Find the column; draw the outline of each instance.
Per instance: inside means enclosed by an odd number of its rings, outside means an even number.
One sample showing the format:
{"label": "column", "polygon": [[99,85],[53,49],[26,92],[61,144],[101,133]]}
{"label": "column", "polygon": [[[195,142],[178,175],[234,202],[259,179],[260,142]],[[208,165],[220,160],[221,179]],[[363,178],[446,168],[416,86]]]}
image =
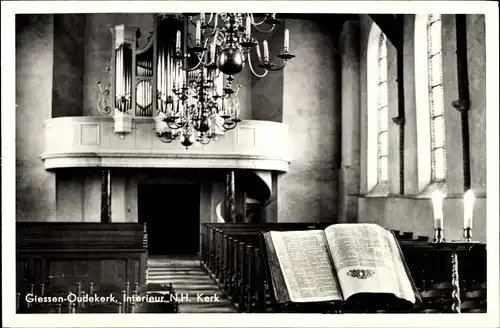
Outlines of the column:
{"label": "column", "polygon": [[232,170],[227,173],[226,177],[225,200],[225,222],[230,223],[236,222],[235,207],[235,178],[234,171]]}
{"label": "column", "polygon": [[235,193],[235,209],[236,215],[235,217],[237,222],[246,222],[246,194],[241,185],[242,184],[238,184],[238,188],[236,188]]}
{"label": "column", "polygon": [[360,179],[360,161],[359,157],[360,149],[360,109],[359,92],[360,76],[359,23],[356,21],[346,21],[342,28],[340,44],[341,68],[341,123],[342,127],[341,144],[341,161],[339,191],[340,202],[339,203],[339,222],[357,222],[357,213]]}
{"label": "column", "polygon": [[111,169],[103,169],[101,172],[101,223],[111,223]]}

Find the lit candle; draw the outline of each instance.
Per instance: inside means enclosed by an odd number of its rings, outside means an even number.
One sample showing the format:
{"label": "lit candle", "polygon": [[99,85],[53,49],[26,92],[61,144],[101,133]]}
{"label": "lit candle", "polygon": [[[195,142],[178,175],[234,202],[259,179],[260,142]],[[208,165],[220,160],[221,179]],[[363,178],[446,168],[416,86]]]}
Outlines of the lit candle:
{"label": "lit candle", "polygon": [[289,49],[289,30],[287,29],[285,30],[284,39],[284,53],[288,53]]}
{"label": "lit candle", "polygon": [[472,229],[473,217],[473,211],[475,199],[475,196],[472,190],[469,189],[464,195],[464,229]]}
{"label": "lit candle", "polygon": [[246,24],[245,33],[247,40],[250,36],[251,32],[251,21],[250,16],[249,14],[246,18]]}
{"label": "lit candle", "polygon": [[202,12],[200,15],[200,17],[201,25],[205,25],[205,13]]}
{"label": "lit candle", "polygon": [[437,229],[443,229],[443,212],[442,208],[443,204],[443,197],[442,193],[438,190],[435,190],[432,194],[433,209],[434,217],[434,228]]}
{"label": "lit candle", "polygon": [[200,45],[201,43],[201,22],[199,19],[196,24],[196,45]]}
{"label": "lit candle", "polygon": [[266,40],[263,41],[264,62],[268,62],[269,60],[269,53],[268,44]]}
{"label": "lit candle", "polygon": [[176,52],[179,53],[180,53],[181,49],[181,31],[179,31],[181,30],[177,31],[176,38]]}

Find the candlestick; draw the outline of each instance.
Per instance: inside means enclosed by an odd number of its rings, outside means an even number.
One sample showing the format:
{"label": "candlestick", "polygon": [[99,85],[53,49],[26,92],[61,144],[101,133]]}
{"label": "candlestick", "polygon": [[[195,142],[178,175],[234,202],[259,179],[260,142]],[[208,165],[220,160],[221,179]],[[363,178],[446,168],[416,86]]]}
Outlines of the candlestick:
{"label": "candlestick", "polygon": [[201,22],[199,19],[196,23],[196,44],[198,47],[201,43]]}
{"label": "candlestick", "polygon": [[478,244],[478,242],[470,241],[472,242],[453,241],[448,242],[439,242],[429,243],[438,251],[443,252],[449,252],[451,256],[451,273],[452,293],[452,297],[451,312],[456,313],[460,313],[461,311],[460,286],[459,284],[460,278],[459,279],[458,257],[458,251],[469,251],[473,246]]}
{"label": "candlestick", "polygon": [[284,39],[284,53],[287,53],[289,50],[289,30],[287,29],[285,30]]}
{"label": "candlestick", "polygon": [[463,235],[466,242],[471,242],[472,238],[471,233],[472,229],[470,228],[464,228],[464,232]]}
{"label": "candlestick", "polygon": [[453,302],[451,308],[452,312],[457,313],[461,313],[461,309],[460,288],[459,283],[458,262],[458,258],[457,254],[456,249],[453,249],[452,252],[451,256],[452,270],[452,298]]}
{"label": "candlestick", "polygon": [[473,215],[473,211],[475,199],[475,196],[472,190],[469,189],[464,195],[464,229],[472,229]]}
{"label": "candlestick", "polygon": [[264,61],[266,64],[269,60],[269,53],[268,44],[266,40],[264,40],[263,43]]}

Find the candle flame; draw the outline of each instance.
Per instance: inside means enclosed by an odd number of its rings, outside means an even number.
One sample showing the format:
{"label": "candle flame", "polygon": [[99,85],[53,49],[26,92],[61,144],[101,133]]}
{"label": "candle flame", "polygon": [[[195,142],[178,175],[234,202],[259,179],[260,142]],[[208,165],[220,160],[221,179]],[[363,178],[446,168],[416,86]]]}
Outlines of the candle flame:
{"label": "candle flame", "polygon": [[475,200],[475,196],[474,192],[470,189],[464,194],[464,202],[467,204],[473,204]]}
{"label": "candle flame", "polygon": [[432,199],[433,203],[442,202],[443,196],[443,195],[440,190],[435,190],[432,194]]}

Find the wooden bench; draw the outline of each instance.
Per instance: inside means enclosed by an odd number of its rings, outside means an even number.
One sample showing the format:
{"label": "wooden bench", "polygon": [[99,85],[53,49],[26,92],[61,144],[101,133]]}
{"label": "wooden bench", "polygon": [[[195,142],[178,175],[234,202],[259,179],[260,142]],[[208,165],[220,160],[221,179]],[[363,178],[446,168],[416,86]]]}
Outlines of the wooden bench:
{"label": "wooden bench", "polygon": [[[92,283],[106,284],[124,287],[127,283],[132,286],[137,284],[142,287],[146,282],[147,258],[147,236],[144,224],[132,223],[72,223],[50,222],[16,222],[16,279],[17,291],[20,295],[24,295],[30,291],[39,295],[48,283],[58,277],[72,292],[76,292],[77,282],[82,286],[88,286]],[[20,307],[25,305],[22,297]]]}

